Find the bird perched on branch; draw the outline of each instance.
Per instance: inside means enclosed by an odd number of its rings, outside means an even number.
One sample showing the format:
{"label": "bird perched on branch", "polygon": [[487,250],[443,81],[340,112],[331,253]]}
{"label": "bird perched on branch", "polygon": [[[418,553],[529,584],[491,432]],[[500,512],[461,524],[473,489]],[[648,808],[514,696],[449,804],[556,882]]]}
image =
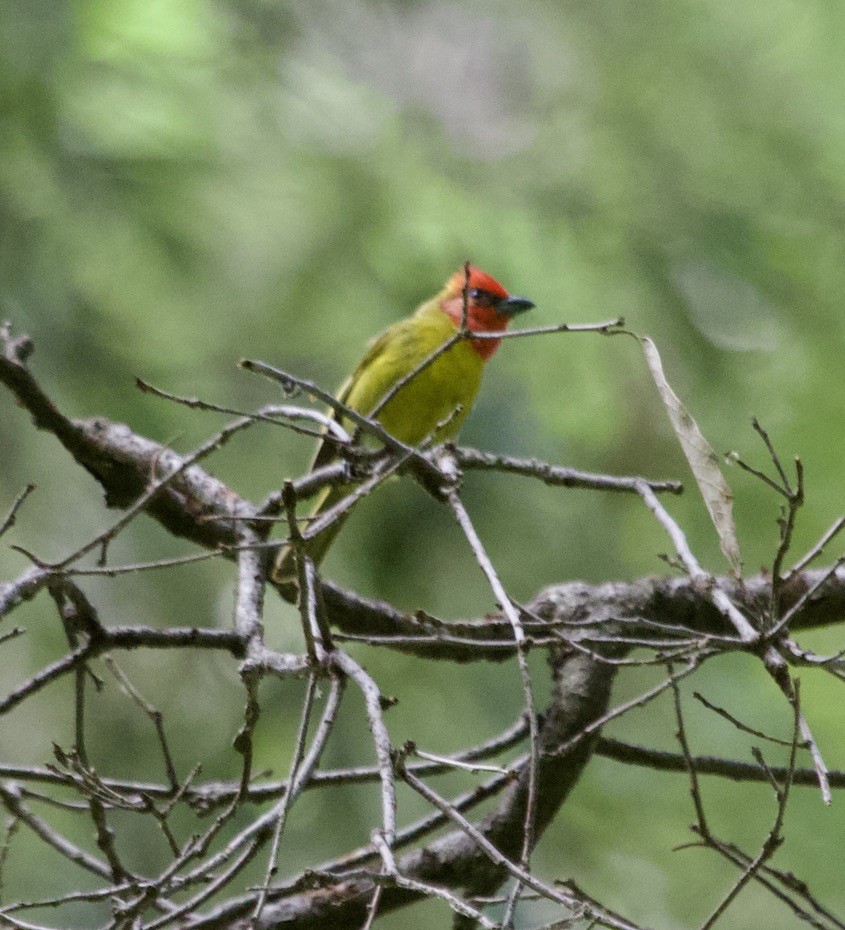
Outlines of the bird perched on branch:
{"label": "bird perched on branch", "polygon": [[[484,367],[496,351],[501,339],[456,338],[464,322],[468,331],[478,334],[504,332],[515,315],[533,307],[533,301],[509,295],[500,283],[481,270],[469,265],[449,278],[442,290],[419,306],[412,315],[394,324],[371,342],[365,356],[339,390],[336,398],[350,409],[376,420],[395,438],[412,447],[426,440],[441,442],[456,436],[469,412],[479,388]],[[346,517],[348,511],[303,544],[307,553],[319,565]],[[297,577],[294,549],[287,545],[278,552],[271,580],[292,590]],[[311,514],[312,520],[330,509],[350,493],[350,486],[343,484],[322,490]],[[318,446],[311,470],[327,465],[337,457],[337,444],[325,437]],[[356,426],[335,412],[332,416],[351,432]],[[450,339],[455,341],[448,349],[430,360]]]}

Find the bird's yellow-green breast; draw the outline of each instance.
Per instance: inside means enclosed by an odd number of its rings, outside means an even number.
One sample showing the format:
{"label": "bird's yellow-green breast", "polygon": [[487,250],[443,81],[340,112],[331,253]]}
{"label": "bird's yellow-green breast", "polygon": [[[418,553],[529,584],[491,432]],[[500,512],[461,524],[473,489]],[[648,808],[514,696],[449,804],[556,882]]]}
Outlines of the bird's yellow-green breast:
{"label": "bird's yellow-green breast", "polygon": [[[463,339],[403,385],[378,413],[377,418],[392,435],[408,444],[417,444],[433,434],[433,439],[440,441],[457,435],[471,407],[480,385],[485,360]],[[436,299],[422,305],[414,315],[393,325],[374,342],[339,396],[348,406],[362,414],[370,414],[392,387],[413,371],[458,331],[455,323],[440,307]]]}

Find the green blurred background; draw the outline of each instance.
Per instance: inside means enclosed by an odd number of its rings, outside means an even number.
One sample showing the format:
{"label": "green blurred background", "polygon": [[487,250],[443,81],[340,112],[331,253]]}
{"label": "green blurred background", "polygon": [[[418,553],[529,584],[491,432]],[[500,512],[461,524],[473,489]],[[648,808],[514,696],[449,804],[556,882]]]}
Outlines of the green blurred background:
{"label": "green blurred background", "polygon": [[[785,458],[802,455],[809,495],[795,538],[800,551],[841,514],[845,236],[845,7],[834,3],[625,0],[507,3],[222,0],[8,0],[0,6],[0,315],[35,340],[34,370],[66,413],[109,416],[182,451],[191,449],[223,422],[136,392],[135,375],[171,391],[248,409],[278,398],[272,386],[237,369],[241,356],[261,358],[333,388],[357,360],[367,339],[431,294],[468,258],[538,304],[530,323],[587,322],[623,315],[632,328],[657,340],[670,379],[715,447],[767,464],[749,418],[758,415]],[[462,439],[470,445],[596,470],[688,480],[687,471],[634,342],[575,334],[507,342],[495,359]],[[733,873],[710,853],[670,850],[691,838],[688,782],[596,759],[538,850],[535,863],[548,876],[568,877],[633,920],[657,927],[695,927],[728,889]],[[509,591],[522,598],[555,581],[625,579],[662,571],[667,541],[638,502],[589,492],[553,490],[511,477],[471,474],[464,496]],[[484,615],[493,600],[449,515],[407,480],[385,489],[357,511],[326,564],[327,573],[365,593],[447,617]],[[27,565],[9,541],[56,559],[110,524],[95,484],[5,396],[0,398],[0,512],[29,480],[39,485],[0,551],[0,580],[12,579]],[[455,667],[359,649],[384,691],[402,699],[388,718],[394,739],[446,752],[495,733],[520,712],[517,668]],[[239,763],[230,746],[244,702],[234,663],[221,656],[145,654],[121,657],[122,665],[164,712],[181,775],[200,759],[206,776],[235,777]],[[85,586],[109,623],[227,625],[234,601],[232,566],[216,562]],[[841,859],[842,802],[824,811],[816,791],[797,790],[777,864],[796,870],[835,911],[845,912]],[[370,788],[304,797],[290,821],[284,873],[365,840],[378,815],[378,791]],[[151,726],[111,684],[91,705],[90,754],[102,773],[163,777]],[[254,500],[307,467],[310,443],[282,431],[256,427],[212,460],[212,470]],[[41,762],[73,740],[69,681],[19,708],[0,728],[0,759]],[[790,713],[754,661],[737,657],[706,666],[695,687],[755,725],[788,734]],[[717,833],[755,852],[775,815],[771,791],[707,782],[705,794]],[[772,561],[778,501],[761,484],[730,468],[744,562],[750,572]],[[30,633],[4,647],[0,679],[5,690],[60,653],[63,635],[45,596],[15,615]],[[21,832],[7,862],[6,899],[50,895],[88,882]],[[285,772],[302,686],[265,684],[258,764]],[[829,764],[843,768],[841,694],[820,674],[804,677],[803,697]],[[128,864],[152,874],[167,861],[162,838],[128,816],[114,818]],[[747,740],[695,705],[689,719],[693,751],[750,757]],[[671,506],[704,564],[724,570],[705,511],[692,488]],[[111,549],[115,562],[158,558],[188,549],[142,519]],[[672,709],[666,702],[621,720],[613,734],[672,749]],[[751,887],[729,913],[725,927],[796,926],[791,913]],[[352,694],[325,763],[370,760],[360,703]],[[300,647],[291,613],[271,602],[267,637],[284,648]],[[382,925],[441,928],[447,918],[441,905],[425,904]],[[640,692],[657,673],[625,670],[616,685],[619,700]],[[96,926],[106,911],[66,907],[62,926]],[[803,640],[819,650],[839,648],[840,636],[828,631]],[[74,829],[67,813],[47,814],[90,847],[90,828]],[[399,816],[409,819],[424,808],[402,793]]]}

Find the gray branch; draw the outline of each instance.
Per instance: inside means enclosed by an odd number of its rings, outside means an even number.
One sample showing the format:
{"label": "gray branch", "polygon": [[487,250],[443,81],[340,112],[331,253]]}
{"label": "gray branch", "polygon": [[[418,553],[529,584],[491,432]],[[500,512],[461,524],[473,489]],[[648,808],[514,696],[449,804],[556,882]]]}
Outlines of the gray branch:
{"label": "gray branch", "polygon": [[[262,581],[275,549],[243,528],[261,516],[261,508],[234,492],[202,467],[122,425],[102,418],[79,420],[67,417],[47,396],[27,367],[33,344],[25,337],[12,338],[7,327],[0,329],[0,379],[39,428],[51,433],[103,487],[107,506],[127,510],[139,506],[172,533],[230,560],[254,546],[240,562],[241,591],[235,628],[229,631],[128,627],[87,630],[83,643],[0,699],[1,713],[105,651],[140,648],[214,648],[281,674],[306,674],[308,657],[272,655],[259,644]],[[772,643],[743,643],[706,586],[714,583],[735,608],[750,617],[770,610],[773,594],[769,575],[759,574],[745,579],[653,578],[596,585],[574,582],[549,587],[525,605],[516,605],[526,644],[541,640],[548,649],[554,680],[553,697],[542,715],[536,769],[537,796],[534,823],[538,839],[557,814],[596,748],[620,657],[636,645],[700,635],[702,648],[771,650]],[[478,896],[493,895],[509,874],[499,857],[489,855],[490,843],[511,865],[521,860],[531,769],[524,761],[498,797],[497,806],[472,828],[486,843],[459,827],[396,860],[394,873],[409,881],[387,881],[391,875],[378,875],[378,849],[372,848],[372,872],[360,866],[345,872],[341,863],[329,874],[310,873],[276,888],[269,887],[258,928],[343,928],[363,925],[374,894],[379,888],[379,914],[401,907],[425,893],[417,888],[440,886]],[[381,645],[428,658],[458,662],[506,660],[516,654],[513,623],[503,616],[449,623],[420,613],[412,616],[323,580],[319,591],[329,623],[345,635],[374,639]],[[796,570],[776,591],[778,615],[790,617],[789,633],[845,620],[845,567]],[[564,486],[636,491],[644,479],[616,479],[458,449],[454,456],[465,468],[496,468]],[[74,575],[73,565],[50,566],[37,563],[17,580],[0,585],[0,620],[62,575]],[[256,897],[249,895],[215,905],[206,915],[186,914],[183,927],[240,930],[248,926]],[[631,925],[572,892],[599,926]],[[387,784],[390,746],[385,737],[379,759],[380,778]],[[670,482],[650,482],[650,492],[678,491]],[[153,490],[150,475],[173,473],[173,478]],[[377,719],[377,694],[372,695],[371,718]],[[313,492],[314,479],[302,479],[300,486]],[[660,758],[659,763],[670,769],[678,760]]]}

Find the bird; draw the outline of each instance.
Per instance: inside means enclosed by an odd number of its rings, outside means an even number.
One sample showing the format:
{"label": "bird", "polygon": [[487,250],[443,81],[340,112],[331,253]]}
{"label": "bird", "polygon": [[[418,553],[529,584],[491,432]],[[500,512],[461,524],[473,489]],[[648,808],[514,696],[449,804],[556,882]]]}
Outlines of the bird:
{"label": "bird", "polygon": [[[370,342],[365,355],[337,392],[336,399],[352,410],[377,420],[386,431],[406,445],[415,446],[427,440],[441,442],[456,437],[469,413],[479,389],[485,365],[497,350],[502,339],[460,339],[426,366],[420,368],[431,355],[460,332],[465,315],[466,328],[472,333],[496,333],[506,331],[513,317],[536,306],[530,299],[510,295],[496,279],[478,268],[468,264],[450,276],[441,290],[423,303],[409,316],[395,323]],[[298,574],[294,547],[286,544],[278,551],[270,577],[284,593],[296,591]],[[347,517],[347,510],[323,530],[303,542],[304,550],[318,567]],[[326,512],[350,493],[351,486],[343,483],[325,488],[318,496],[308,521]],[[324,434],[317,446],[311,471],[329,464],[338,458],[337,445]],[[333,410],[329,414],[350,432],[356,425]]]}

